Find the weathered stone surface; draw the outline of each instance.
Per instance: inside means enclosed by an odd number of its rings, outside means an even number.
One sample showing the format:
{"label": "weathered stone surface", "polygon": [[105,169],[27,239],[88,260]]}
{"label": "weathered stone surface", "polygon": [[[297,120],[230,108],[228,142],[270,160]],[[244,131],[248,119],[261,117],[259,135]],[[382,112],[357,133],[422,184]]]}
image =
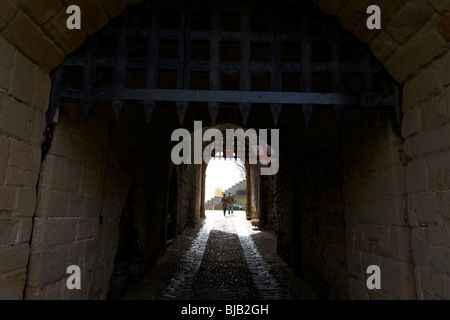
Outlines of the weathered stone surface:
{"label": "weathered stone surface", "polygon": [[404,45],[403,44],[423,27],[427,21],[429,21],[435,12],[431,6],[425,1],[419,0],[409,0],[405,5],[391,21],[387,27],[386,25],[386,30],[400,45]]}
{"label": "weathered stone surface", "polygon": [[14,16],[17,13],[18,9],[16,5],[11,1],[6,1],[2,3],[2,9],[0,12],[0,30],[3,29]]}
{"label": "weathered stone surface", "polygon": [[75,241],[77,223],[77,219],[46,218],[35,218],[34,224],[33,237],[32,242],[33,248],[46,248],[59,245],[71,243]]}
{"label": "weathered stone surface", "polygon": [[418,106],[410,109],[405,112],[402,122],[402,136],[406,138],[407,137],[412,135],[418,133],[421,128],[421,114]]}
{"label": "weathered stone surface", "polygon": [[12,43],[25,55],[33,61],[38,63],[41,68],[48,72],[60,64],[64,60],[64,55],[62,51],[56,47],[54,43],[47,37],[31,19],[22,13],[19,12],[1,33],[1,35],[11,43]]}
{"label": "weathered stone surface", "polygon": [[444,191],[441,196],[440,207],[441,213],[445,218],[450,219],[450,191]]}
{"label": "weathered stone surface", "polygon": [[47,111],[49,104],[50,95],[51,87],[51,81],[50,76],[39,68],[35,67],[34,78],[33,93],[32,95],[31,106],[36,109],[43,113]]}
{"label": "weathered stone surface", "polygon": [[11,74],[11,81],[9,89],[9,94],[13,96],[17,99],[29,105],[31,101],[33,93],[34,87],[34,64],[31,62],[21,54],[17,52],[15,52],[13,59]]}
{"label": "weathered stone surface", "polygon": [[7,169],[8,165],[9,151],[9,145],[10,141],[7,137],[3,136],[0,136],[0,186],[4,184]]}
{"label": "weathered stone surface", "polygon": [[448,11],[442,15],[437,21],[437,26],[440,33],[444,38],[446,41],[450,41],[450,11]]}
{"label": "weathered stone surface", "polygon": [[29,269],[34,271],[28,274],[27,284],[30,288],[37,287],[41,288],[48,284],[50,284],[62,280],[66,275],[68,251],[68,246],[56,246],[58,247],[43,248],[42,251],[32,250],[30,257]]}
{"label": "weathered stone surface", "polygon": [[17,189],[12,187],[0,187],[0,215],[7,217],[11,216],[10,215],[13,211],[15,207],[15,202]]}
{"label": "weathered stone surface", "polygon": [[65,8],[59,0],[49,0],[45,1],[35,0],[14,0],[17,5],[21,8],[39,25],[43,24],[59,12],[66,12]]}
{"label": "weathered stone surface", "polygon": [[15,241],[19,228],[20,221],[17,219],[0,219],[0,243],[4,246],[11,246],[15,244]]}
{"label": "weathered stone surface", "polygon": [[382,290],[397,298],[402,299],[414,299],[416,291],[414,272],[414,267],[412,264],[408,263],[385,259],[381,259],[380,267],[382,275],[381,276],[381,286]]}
{"label": "weathered stone surface", "polygon": [[52,190],[40,190],[36,207],[36,217],[65,217],[67,214],[69,199],[71,194],[67,192]]}
{"label": "weathered stone surface", "polygon": [[0,300],[21,300],[23,297],[23,290],[25,283],[27,272],[25,268],[6,274],[0,275]]}
{"label": "weathered stone surface", "polygon": [[406,83],[404,89],[404,97],[403,109],[406,114],[407,109],[408,110],[419,105],[419,103],[428,98],[439,94],[441,90],[440,78],[438,73],[435,68],[427,68],[418,75],[411,80]]}
{"label": "weathered stone surface", "polygon": [[29,245],[30,244],[26,243],[22,244],[0,248],[0,261],[3,261],[0,265],[0,274],[5,272],[14,271],[26,267],[28,259],[29,251]]}
{"label": "weathered stone surface", "polygon": [[440,246],[450,248],[450,226],[429,225],[428,228],[428,243],[431,245]]}
{"label": "weathered stone surface", "polygon": [[447,50],[446,42],[435,27],[433,23],[429,22],[403,46],[383,64],[390,73],[398,82],[403,83],[423,66],[431,62],[437,57]]}
{"label": "weathered stone surface", "polygon": [[426,162],[422,160],[417,160],[419,161],[414,161],[408,164],[406,175],[406,189],[408,193],[413,193],[422,191],[426,191],[428,187],[428,168]]}
{"label": "weathered stone surface", "polygon": [[10,71],[13,59],[13,54],[14,50],[12,46],[4,39],[0,36],[0,92],[4,92],[8,90],[9,86],[10,78]]}
{"label": "weathered stone surface", "polygon": [[428,0],[429,3],[434,7],[437,12],[441,14],[443,13],[450,8],[450,1],[448,0]]}

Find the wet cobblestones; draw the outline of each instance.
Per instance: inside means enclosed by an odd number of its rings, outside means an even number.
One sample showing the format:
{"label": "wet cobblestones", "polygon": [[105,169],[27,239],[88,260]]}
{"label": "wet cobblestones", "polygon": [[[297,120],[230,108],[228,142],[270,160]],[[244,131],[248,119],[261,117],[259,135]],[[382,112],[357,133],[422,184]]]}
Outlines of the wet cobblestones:
{"label": "wet cobblestones", "polygon": [[279,256],[275,254],[276,240],[272,233],[255,230],[245,218],[245,213],[235,211],[234,215],[228,215],[224,216],[217,211],[211,211],[207,213],[207,219],[199,220],[198,224],[187,228],[166,251],[153,268],[150,275],[146,275],[141,283],[129,285],[122,299],[131,300],[233,300],[316,299],[314,293],[304,281],[295,275],[287,265]]}

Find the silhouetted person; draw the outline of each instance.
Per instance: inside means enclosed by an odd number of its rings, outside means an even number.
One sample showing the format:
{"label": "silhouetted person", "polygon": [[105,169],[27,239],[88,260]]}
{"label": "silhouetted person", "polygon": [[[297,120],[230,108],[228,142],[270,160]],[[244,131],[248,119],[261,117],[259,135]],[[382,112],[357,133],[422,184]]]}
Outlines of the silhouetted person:
{"label": "silhouetted person", "polygon": [[223,193],[223,197],[221,199],[221,203],[224,214],[224,216],[225,216],[227,208],[228,208],[228,201],[225,193]]}
{"label": "silhouetted person", "polygon": [[227,202],[228,214],[234,213],[233,212],[233,205],[234,199],[232,195],[230,194],[232,193],[228,193]]}

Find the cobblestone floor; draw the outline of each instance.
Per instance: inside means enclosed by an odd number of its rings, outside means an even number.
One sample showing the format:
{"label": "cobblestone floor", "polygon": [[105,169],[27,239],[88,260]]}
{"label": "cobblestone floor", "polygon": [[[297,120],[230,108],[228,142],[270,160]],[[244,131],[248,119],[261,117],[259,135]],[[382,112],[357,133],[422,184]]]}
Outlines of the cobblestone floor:
{"label": "cobblestone floor", "polygon": [[286,263],[275,253],[276,243],[275,236],[270,232],[256,230],[245,218],[245,212],[235,211],[233,215],[225,215],[218,211],[206,211],[207,219],[200,220],[196,225],[190,226],[178,237],[152,269],[150,275],[146,275],[140,283],[128,285],[122,300],[172,300],[176,299],[209,300],[271,300],[275,299],[294,300],[313,300],[317,298],[305,281],[295,275]]}

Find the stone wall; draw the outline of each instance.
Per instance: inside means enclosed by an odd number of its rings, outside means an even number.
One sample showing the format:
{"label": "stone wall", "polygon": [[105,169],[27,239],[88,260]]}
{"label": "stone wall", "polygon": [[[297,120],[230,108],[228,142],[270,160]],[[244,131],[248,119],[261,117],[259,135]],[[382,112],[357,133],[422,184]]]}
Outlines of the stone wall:
{"label": "stone wall", "polygon": [[[106,284],[112,271],[112,264],[115,254],[114,248],[118,239],[112,235],[117,231],[118,222],[131,182],[130,176],[114,168],[114,161],[106,160],[120,151],[109,146],[107,122],[94,114],[86,121],[82,118],[79,105],[71,105],[64,109],[60,122],[55,125],[51,147],[43,162],[39,180],[36,208],[31,246],[31,251],[25,299],[71,299],[104,298],[107,292]],[[82,290],[68,290],[66,286],[66,268],[71,264],[79,265],[82,273],[81,282]],[[122,147],[117,143],[116,148]]]}
{"label": "stone wall", "polygon": [[0,262],[0,299],[22,299],[26,279],[28,259],[30,250],[29,242],[33,225],[33,217],[36,198],[36,185],[40,169],[41,147],[45,131],[45,114],[48,104],[48,95],[51,85],[49,76],[20,53],[4,39],[0,38]]}
{"label": "stone wall", "polygon": [[[404,184],[404,169],[402,149],[403,138],[392,131],[392,123],[389,116],[380,112],[370,130],[361,120],[348,125],[343,133],[342,144],[342,153],[344,168],[343,194],[345,203],[346,245],[347,260],[349,275],[348,285],[351,299],[415,299],[415,285],[412,261],[410,251],[410,231],[406,210],[406,198]],[[366,279],[370,276],[366,272],[369,265],[378,265],[381,270],[381,290],[367,290]]]}
{"label": "stone wall", "polygon": [[[128,228],[134,223],[149,267],[153,265],[166,248],[167,192],[169,162],[166,157],[155,157],[151,151],[160,149],[163,155],[167,152],[167,144],[152,144],[152,149],[136,140],[136,132],[128,126],[127,117],[118,124],[104,113],[93,111],[87,121],[82,117],[79,105],[65,104],[62,109],[61,119],[54,127],[52,142],[41,169],[31,245],[31,251],[25,299],[105,299],[108,293],[110,279],[116,257],[123,258],[129,250],[127,243],[134,240],[132,232]],[[174,169],[172,174],[178,175],[178,195],[176,199],[176,232],[180,233],[186,225],[190,198],[190,166],[182,166]],[[68,290],[66,286],[66,268],[72,264],[80,266],[82,276],[81,290]],[[160,169],[155,173],[155,166]]]}
{"label": "stone wall", "polygon": [[449,275],[450,265],[450,135],[450,55],[447,51],[447,54],[426,67],[415,77],[405,84],[403,109],[405,114],[402,133],[405,138],[404,152],[410,159],[406,169],[406,181],[408,220],[411,226],[411,249],[415,267],[414,272],[416,282],[417,294],[418,299],[450,299],[450,279]]}

